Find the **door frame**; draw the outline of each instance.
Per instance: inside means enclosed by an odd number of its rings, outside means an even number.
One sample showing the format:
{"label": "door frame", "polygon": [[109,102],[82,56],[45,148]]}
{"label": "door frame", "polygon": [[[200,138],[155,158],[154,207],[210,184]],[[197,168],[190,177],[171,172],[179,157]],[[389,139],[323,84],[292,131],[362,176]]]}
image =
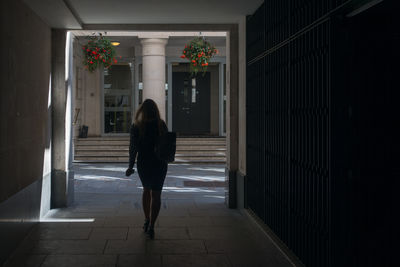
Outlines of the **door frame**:
{"label": "door frame", "polygon": [[[101,114],[100,118],[101,136],[129,136],[129,133],[105,133],[105,128],[104,130],[105,124],[104,120],[105,116],[104,111],[105,111],[104,102],[104,70],[103,68],[100,72],[100,95],[101,93],[100,99],[101,103],[100,104],[100,110]],[[122,63],[127,63],[130,65],[131,75],[131,81],[132,85],[131,92],[131,118],[133,118],[133,112],[135,111],[136,91],[136,87],[135,89],[136,83],[136,67],[135,59],[133,58],[123,57],[118,61]]]}
{"label": "door frame", "polygon": [[[224,115],[223,112],[223,104],[224,82],[223,82],[226,75],[223,71],[224,69],[223,67],[226,62],[226,58],[217,56],[218,57],[214,57],[209,61],[212,63],[218,63],[219,73],[219,101],[218,99],[219,107],[219,136],[226,136],[226,132],[223,132]],[[168,67],[168,90],[171,90],[168,93],[168,128],[172,131],[172,125],[173,121],[172,116],[172,103],[173,99],[172,94],[172,63],[188,63],[187,59],[183,59],[179,57],[170,57],[166,56],[166,63]]]}

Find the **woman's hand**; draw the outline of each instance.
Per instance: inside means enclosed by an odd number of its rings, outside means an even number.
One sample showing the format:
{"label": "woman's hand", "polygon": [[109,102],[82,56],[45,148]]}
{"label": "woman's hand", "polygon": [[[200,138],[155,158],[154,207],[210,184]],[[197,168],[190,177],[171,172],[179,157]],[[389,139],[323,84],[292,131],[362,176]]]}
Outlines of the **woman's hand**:
{"label": "woman's hand", "polygon": [[129,175],[134,174],[135,170],[131,168],[128,168],[126,171],[126,176],[131,176]]}

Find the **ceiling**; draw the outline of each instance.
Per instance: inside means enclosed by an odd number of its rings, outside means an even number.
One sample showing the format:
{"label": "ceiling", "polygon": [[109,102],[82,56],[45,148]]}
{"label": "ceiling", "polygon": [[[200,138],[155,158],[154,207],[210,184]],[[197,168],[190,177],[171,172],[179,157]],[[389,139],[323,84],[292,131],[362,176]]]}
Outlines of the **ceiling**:
{"label": "ceiling", "polygon": [[[124,48],[130,48],[135,46],[139,46],[141,45],[140,40],[137,36],[125,36],[111,35],[107,35],[108,38],[112,41],[117,41],[121,44],[117,47]],[[183,37],[173,36],[168,38],[167,46],[172,47],[183,47],[187,42],[188,44],[193,37],[186,37],[188,36]],[[212,37],[206,36],[206,40],[210,42],[217,47],[225,47],[226,43],[226,37]],[[80,35],[77,37],[79,37],[78,41],[83,45],[87,40],[84,35]]]}
{"label": "ceiling", "polygon": [[263,0],[22,0],[52,28],[81,29],[87,24],[207,24],[238,23],[243,16],[251,14],[260,6]]}

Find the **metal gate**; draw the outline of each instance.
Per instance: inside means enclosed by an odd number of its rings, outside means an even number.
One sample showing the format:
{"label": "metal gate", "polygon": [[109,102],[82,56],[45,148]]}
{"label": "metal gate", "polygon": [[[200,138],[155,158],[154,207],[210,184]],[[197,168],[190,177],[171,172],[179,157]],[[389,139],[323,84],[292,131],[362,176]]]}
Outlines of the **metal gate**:
{"label": "metal gate", "polygon": [[281,240],[308,266],[322,267],[330,265],[331,230],[330,226],[331,206],[331,179],[330,166],[331,140],[330,129],[331,97],[330,68],[331,63],[330,52],[330,12],[341,5],[343,1],[290,1],[274,0],[265,2],[247,21],[247,88],[246,92],[247,136],[247,177],[246,184],[247,207],[256,213]]}

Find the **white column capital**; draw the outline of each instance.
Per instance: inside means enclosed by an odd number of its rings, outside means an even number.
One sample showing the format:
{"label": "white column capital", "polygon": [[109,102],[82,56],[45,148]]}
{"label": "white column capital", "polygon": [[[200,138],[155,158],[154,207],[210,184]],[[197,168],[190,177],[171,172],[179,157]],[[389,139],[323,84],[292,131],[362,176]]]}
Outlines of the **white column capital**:
{"label": "white column capital", "polygon": [[170,34],[169,32],[142,32],[138,34],[138,38],[142,39],[146,38],[147,39],[158,38],[165,39],[169,38]]}
{"label": "white column capital", "polygon": [[148,56],[148,55],[152,56],[157,55],[161,56],[165,56],[165,47],[169,39],[165,38],[143,38],[145,39],[141,39],[142,49],[142,56]]}

